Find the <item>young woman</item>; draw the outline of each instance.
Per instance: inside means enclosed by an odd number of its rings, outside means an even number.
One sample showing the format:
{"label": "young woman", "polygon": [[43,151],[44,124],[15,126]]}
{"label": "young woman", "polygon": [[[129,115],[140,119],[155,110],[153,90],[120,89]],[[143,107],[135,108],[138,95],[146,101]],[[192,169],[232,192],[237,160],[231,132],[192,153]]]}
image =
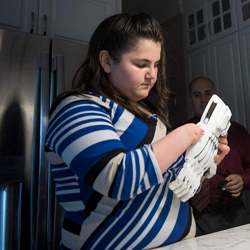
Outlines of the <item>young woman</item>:
{"label": "young woman", "polygon": [[[62,231],[61,249],[143,249],[164,246],[195,234],[194,224],[189,204],[181,201],[168,189],[169,181],[173,181],[183,165],[183,154],[187,148],[198,140],[202,134],[202,129],[194,124],[186,124],[168,133],[167,129],[168,125],[167,112],[168,91],[166,87],[164,39],[158,22],[146,14],[140,14],[132,16],[125,14],[118,14],[104,20],[97,28],[90,41],[87,57],[77,73],[75,80],[76,84],[74,89],[58,98],[52,110],[46,141],[47,154],[52,166],[52,172],[56,187],[57,200],[64,210],[64,219]],[[219,145],[221,152],[215,161],[220,162],[229,150],[226,138],[222,138]]]}

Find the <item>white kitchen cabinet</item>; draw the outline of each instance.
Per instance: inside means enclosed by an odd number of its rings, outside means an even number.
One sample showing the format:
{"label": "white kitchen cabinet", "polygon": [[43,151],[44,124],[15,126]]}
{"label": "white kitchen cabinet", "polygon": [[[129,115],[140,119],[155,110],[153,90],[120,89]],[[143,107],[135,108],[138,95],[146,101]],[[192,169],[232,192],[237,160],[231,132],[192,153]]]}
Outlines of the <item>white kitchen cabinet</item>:
{"label": "white kitchen cabinet", "polygon": [[250,104],[250,27],[248,27],[248,28],[241,31],[240,31],[239,35],[240,39],[239,40],[241,45],[240,48],[240,54],[241,64],[240,62],[242,75],[243,88],[245,100],[246,112],[246,116],[247,126],[250,131],[250,108],[249,110]]}
{"label": "white kitchen cabinet", "polygon": [[209,52],[211,59],[211,75],[216,84],[218,93],[229,106],[232,112],[232,119],[237,121],[241,123],[242,125],[247,126],[246,119],[246,112],[245,99],[242,79],[240,59],[240,55],[238,38],[237,34],[231,34],[221,39],[216,42],[210,44],[209,48]]}
{"label": "white kitchen cabinet", "polygon": [[187,1],[183,1],[183,6],[185,18],[186,42],[186,49],[193,49],[207,45],[210,42],[218,39],[236,31],[237,29],[237,20],[236,1],[232,0],[191,0]]}
{"label": "white kitchen cabinet", "polygon": [[198,76],[202,76],[206,75],[206,76],[211,74],[210,59],[209,55],[209,51],[206,46],[201,48],[197,49],[189,52],[187,60],[189,61],[187,62],[188,68],[188,82],[190,82],[193,78]]}
{"label": "white kitchen cabinet", "polygon": [[[199,1],[191,0],[183,5],[184,14],[186,17],[186,21],[184,25],[186,28],[185,54],[186,62],[186,85],[192,79],[201,75],[207,76],[215,82],[219,94],[230,107],[233,114],[233,119],[239,122],[250,130],[250,112],[248,108],[250,104],[250,25],[250,0],[203,0]],[[203,10],[206,12],[205,17],[205,26],[207,26],[206,40],[200,41],[196,44],[191,45],[188,38],[190,30],[187,27],[187,18],[190,13],[197,10],[197,6],[203,6]]]}
{"label": "white kitchen cabinet", "polygon": [[193,78],[200,76],[207,76],[211,75],[211,72],[209,51],[206,46],[201,48],[195,49],[191,51],[190,50],[186,56],[186,81],[187,95],[188,93],[187,98],[189,100],[187,103],[187,113],[188,113],[190,117],[192,113],[192,109],[189,94],[188,85]]}
{"label": "white kitchen cabinet", "polygon": [[205,9],[201,8],[200,8],[189,14],[188,17],[188,27],[189,31],[188,34],[189,44],[190,46],[201,45],[208,41],[208,30],[206,22],[206,14]]}
{"label": "white kitchen cabinet", "polygon": [[47,35],[52,38],[61,38],[79,41],[82,42],[88,42],[93,31],[100,22],[107,17],[113,14],[121,12],[121,0],[63,0],[9,0],[0,2],[0,28],[8,28],[31,33],[36,33],[42,35]]}
{"label": "white kitchen cabinet", "polygon": [[36,15],[37,17],[37,11],[36,11],[38,4],[38,0],[32,0],[34,1],[28,0],[6,0],[0,2],[0,27],[3,28],[7,28],[22,31],[32,32],[35,27],[37,20]]}
{"label": "white kitchen cabinet", "polygon": [[[240,55],[239,44],[237,34],[233,33],[234,34],[229,35],[224,38],[211,43],[209,45],[189,52],[187,58],[187,82],[189,82],[194,78],[200,76],[207,76],[212,79],[215,83],[217,88],[218,93],[226,103],[230,106],[233,115],[232,118],[247,127],[246,110],[246,102],[245,104],[246,97],[244,93],[244,88],[242,78],[240,59]],[[250,63],[250,56],[249,61]]]}
{"label": "white kitchen cabinet", "polygon": [[232,0],[209,0],[208,2],[207,0],[208,16],[209,21],[208,23],[209,35],[210,41],[216,40],[220,38],[222,38],[236,31],[237,29],[236,7],[236,2],[238,1]]}
{"label": "white kitchen cabinet", "polygon": [[238,24],[238,28],[241,29],[246,28],[244,27],[250,26],[250,0],[238,0],[237,3],[237,8]]}
{"label": "white kitchen cabinet", "polygon": [[208,32],[208,19],[206,5],[204,1],[184,1],[183,3],[185,12],[184,16],[185,24],[184,22],[185,27],[184,29],[186,32],[186,48],[189,49],[193,49],[198,47],[203,46],[209,41]]}
{"label": "white kitchen cabinet", "polygon": [[76,40],[84,41],[88,41],[93,32],[97,26],[102,20],[111,15],[116,13],[121,12],[120,1],[114,0],[76,0],[72,1],[66,0],[53,0],[50,16],[50,32],[54,37],[69,38]]}

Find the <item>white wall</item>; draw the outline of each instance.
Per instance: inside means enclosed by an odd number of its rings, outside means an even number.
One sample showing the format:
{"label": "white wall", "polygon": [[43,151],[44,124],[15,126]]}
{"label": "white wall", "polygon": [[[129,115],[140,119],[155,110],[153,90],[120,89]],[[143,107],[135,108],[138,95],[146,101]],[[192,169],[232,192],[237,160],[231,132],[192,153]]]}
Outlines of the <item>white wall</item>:
{"label": "white wall", "polygon": [[180,0],[123,0],[122,7],[123,12],[131,13],[132,14],[141,12],[145,12],[151,15],[156,18],[159,22],[163,22],[170,18],[171,17],[175,16],[181,12],[182,10],[182,1]]}

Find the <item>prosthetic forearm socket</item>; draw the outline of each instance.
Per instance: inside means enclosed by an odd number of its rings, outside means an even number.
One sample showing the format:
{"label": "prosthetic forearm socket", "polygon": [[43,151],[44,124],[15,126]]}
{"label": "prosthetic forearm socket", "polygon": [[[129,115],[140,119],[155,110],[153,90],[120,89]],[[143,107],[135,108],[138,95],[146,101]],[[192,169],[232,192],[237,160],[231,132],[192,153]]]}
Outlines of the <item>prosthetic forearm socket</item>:
{"label": "prosthetic forearm socket", "polygon": [[196,144],[190,146],[187,150],[185,156],[185,162],[181,170],[177,175],[176,179],[169,184],[169,188],[184,202],[194,196],[200,185],[202,176],[206,175],[205,176],[206,178],[210,178],[216,174],[217,167],[214,161],[215,156],[217,155],[218,149],[218,137],[226,135],[228,130],[230,126],[230,120],[232,115],[229,108],[217,95],[213,95],[210,99],[204,111],[199,123],[197,125],[201,127],[204,131],[204,133]]}

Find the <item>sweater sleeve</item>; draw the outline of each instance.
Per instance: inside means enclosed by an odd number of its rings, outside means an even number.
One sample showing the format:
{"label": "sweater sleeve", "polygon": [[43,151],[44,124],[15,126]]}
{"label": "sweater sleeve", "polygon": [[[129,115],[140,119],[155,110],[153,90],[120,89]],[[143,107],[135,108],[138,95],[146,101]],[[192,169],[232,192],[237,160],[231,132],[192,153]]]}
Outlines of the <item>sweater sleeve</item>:
{"label": "sweater sleeve", "polygon": [[91,100],[76,101],[66,105],[61,105],[60,110],[57,110],[55,115],[50,119],[46,140],[46,146],[52,151],[56,153],[79,178],[83,182],[81,186],[90,185],[93,189],[102,194],[120,200],[124,200],[129,199],[156,185],[160,184],[164,180],[150,145],[143,145],[139,148],[129,150],[125,147],[114,126],[109,112],[106,107],[101,105]]}
{"label": "sweater sleeve", "polygon": [[242,176],[244,183],[245,188],[250,189],[250,136],[244,127],[240,126],[239,131],[240,136],[239,136],[238,140],[241,145],[241,150],[242,162],[242,166],[244,170],[244,174]]}

